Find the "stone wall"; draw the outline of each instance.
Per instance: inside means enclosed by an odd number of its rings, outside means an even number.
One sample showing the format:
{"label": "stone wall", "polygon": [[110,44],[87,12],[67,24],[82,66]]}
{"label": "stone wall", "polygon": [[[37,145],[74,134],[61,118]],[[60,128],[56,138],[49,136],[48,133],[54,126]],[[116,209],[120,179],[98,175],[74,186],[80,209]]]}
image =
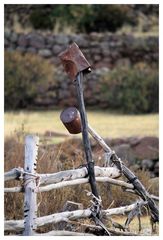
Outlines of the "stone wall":
{"label": "stone wall", "polygon": [[108,102],[101,97],[100,86],[100,80],[104,74],[108,74],[111,69],[119,65],[125,65],[129,66],[136,62],[158,63],[158,37],[134,37],[130,35],[104,34],[93,33],[89,35],[80,34],[78,35],[55,35],[35,32],[27,34],[19,34],[6,29],[5,32],[5,49],[8,51],[19,51],[23,53],[29,52],[35,54],[37,54],[50,61],[56,68],[55,75],[48,89],[44,91],[36,97],[35,96],[34,102],[32,107],[44,107],[53,108],[57,106],[63,107],[76,105],[76,93],[75,88],[71,81],[64,72],[59,59],[58,54],[74,41],[78,44],[84,54],[92,66],[92,73],[87,75],[84,88],[85,102],[87,106],[98,106],[100,108],[108,107]]}
{"label": "stone wall", "polygon": [[60,52],[66,48],[68,44],[70,44],[74,41],[78,44],[84,54],[91,64],[93,68],[98,68],[102,67],[113,68],[117,64],[129,64],[135,63],[141,61],[150,62],[158,62],[158,36],[139,37],[135,37],[131,35],[127,35],[92,33],[88,35],[84,34],[72,35],[61,35],[63,34],[55,35],[35,32],[26,34],[19,34],[9,30],[10,29],[6,29],[4,34],[5,38],[5,48],[9,51],[19,51],[24,53],[27,52],[31,52],[35,54],[38,54],[44,58],[50,59],[52,63],[57,65],[61,63],[60,62],[57,56]]}

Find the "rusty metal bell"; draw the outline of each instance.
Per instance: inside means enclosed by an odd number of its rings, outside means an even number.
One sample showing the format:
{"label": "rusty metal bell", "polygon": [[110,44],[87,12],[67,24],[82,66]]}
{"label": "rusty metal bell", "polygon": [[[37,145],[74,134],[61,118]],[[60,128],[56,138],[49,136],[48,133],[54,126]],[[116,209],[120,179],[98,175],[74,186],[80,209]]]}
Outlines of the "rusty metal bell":
{"label": "rusty metal bell", "polygon": [[61,112],[60,117],[60,118],[62,122],[65,126],[69,132],[69,133],[74,134],[82,133],[81,132],[81,123],[80,114],[78,110],[76,110],[78,109],[74,107],[70,107],[66,109]]}

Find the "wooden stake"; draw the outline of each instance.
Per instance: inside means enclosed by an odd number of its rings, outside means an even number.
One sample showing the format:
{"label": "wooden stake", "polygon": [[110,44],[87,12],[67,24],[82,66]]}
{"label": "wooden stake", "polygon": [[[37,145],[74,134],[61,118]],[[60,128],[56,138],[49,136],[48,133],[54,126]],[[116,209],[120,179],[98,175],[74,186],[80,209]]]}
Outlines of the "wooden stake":
{"label": "wooden stake", "polygon": [[77,96],[79,107],[80,114],[81,118],[82,130],[83,143],[85,152],[86,159],[88,166],[88,170],[89,180],[92,192],[97,198],[99,198],[99,194],[98,193],[95,179],[94,166],[94,162],[92,158],[92,154],[90,142],[88,132],[88,126],[87,117],[85,109],[83,93],[83,88],[82,84],[83,78],[83,72],[79,72],[76,79],[76,86]]}
{"label": "wooden stake", "polygon": [[[24,201],[24,230],[23,235],[26,236],[34,235],[34,231],[36,228],[36,224],[35,222],[37,210],[37,203],[36,194],[37,196],[36,189],[36,176],[35,178],[37,161],[38,147],[39,139],[37,136],[27,135],[25,139],[25,158],[24,171],[28,173],[24,173],[24,188],[25,192]],[[34,175],[32,177],[31,173],[32,174]],[[27,174],[30,173],[30,175]]]}

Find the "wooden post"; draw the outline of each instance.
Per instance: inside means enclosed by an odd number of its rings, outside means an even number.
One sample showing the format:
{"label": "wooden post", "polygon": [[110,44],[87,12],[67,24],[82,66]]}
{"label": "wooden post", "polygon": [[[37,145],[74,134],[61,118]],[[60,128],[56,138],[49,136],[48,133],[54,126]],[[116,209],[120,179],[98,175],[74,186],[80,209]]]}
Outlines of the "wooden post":
{"label": "wooden post", "polygon": [[90,142],[88,132],[88,126],[87,117],[85,109],[84,99],[83,92],[83,88],[82,84],[83,80],[83,72],[79,72],[76,79],[76,86],[77,96],[79,107],[80,114],[81,118],[82,130],[82,134],[83,142],[85,153],[88,169],[89,180],[92,192],[98,199],[99,197],[99,195],[97,189],[95,177],[94,168],[94,162],[92,158],[92,154]]}
{"label": "wooden post", "polygon": [[25,193],[24,200],[24,230],[23,235],[26,236],[34,235],[34,231],[36,228],[35,220],[37,215],[37,205],[36,180],[35,174],[36,174],[37,159],[38,149],[39,137],[31,135],[27,135],[25,139],[25,158],[24,171],[26,172],[24,175],[24,189]]}

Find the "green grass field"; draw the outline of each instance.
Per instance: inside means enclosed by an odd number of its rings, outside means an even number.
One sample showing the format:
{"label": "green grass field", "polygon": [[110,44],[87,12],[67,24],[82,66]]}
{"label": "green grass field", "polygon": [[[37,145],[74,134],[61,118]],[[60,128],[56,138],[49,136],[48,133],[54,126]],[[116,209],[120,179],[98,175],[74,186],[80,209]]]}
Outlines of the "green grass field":
{"label": "green grass field", "polygon": [[[159,132],[159,114],[129,115],[125,115],[112,113],[105,111],[87,111],[89,123],[101,136],[113,138],[118,137],[141,136],[158,136]],[[62,111],[56,110],[50,111],[28,111],[10,112],[6,112],[4,118],[5,119],[4,126],[4,133],[5,137],[9,136],[15,132],[21,130],[23,127],[27,133],[43,134],[47,131],[51,131],[63,133],[68,133],[60,120],[60,112]]]}

